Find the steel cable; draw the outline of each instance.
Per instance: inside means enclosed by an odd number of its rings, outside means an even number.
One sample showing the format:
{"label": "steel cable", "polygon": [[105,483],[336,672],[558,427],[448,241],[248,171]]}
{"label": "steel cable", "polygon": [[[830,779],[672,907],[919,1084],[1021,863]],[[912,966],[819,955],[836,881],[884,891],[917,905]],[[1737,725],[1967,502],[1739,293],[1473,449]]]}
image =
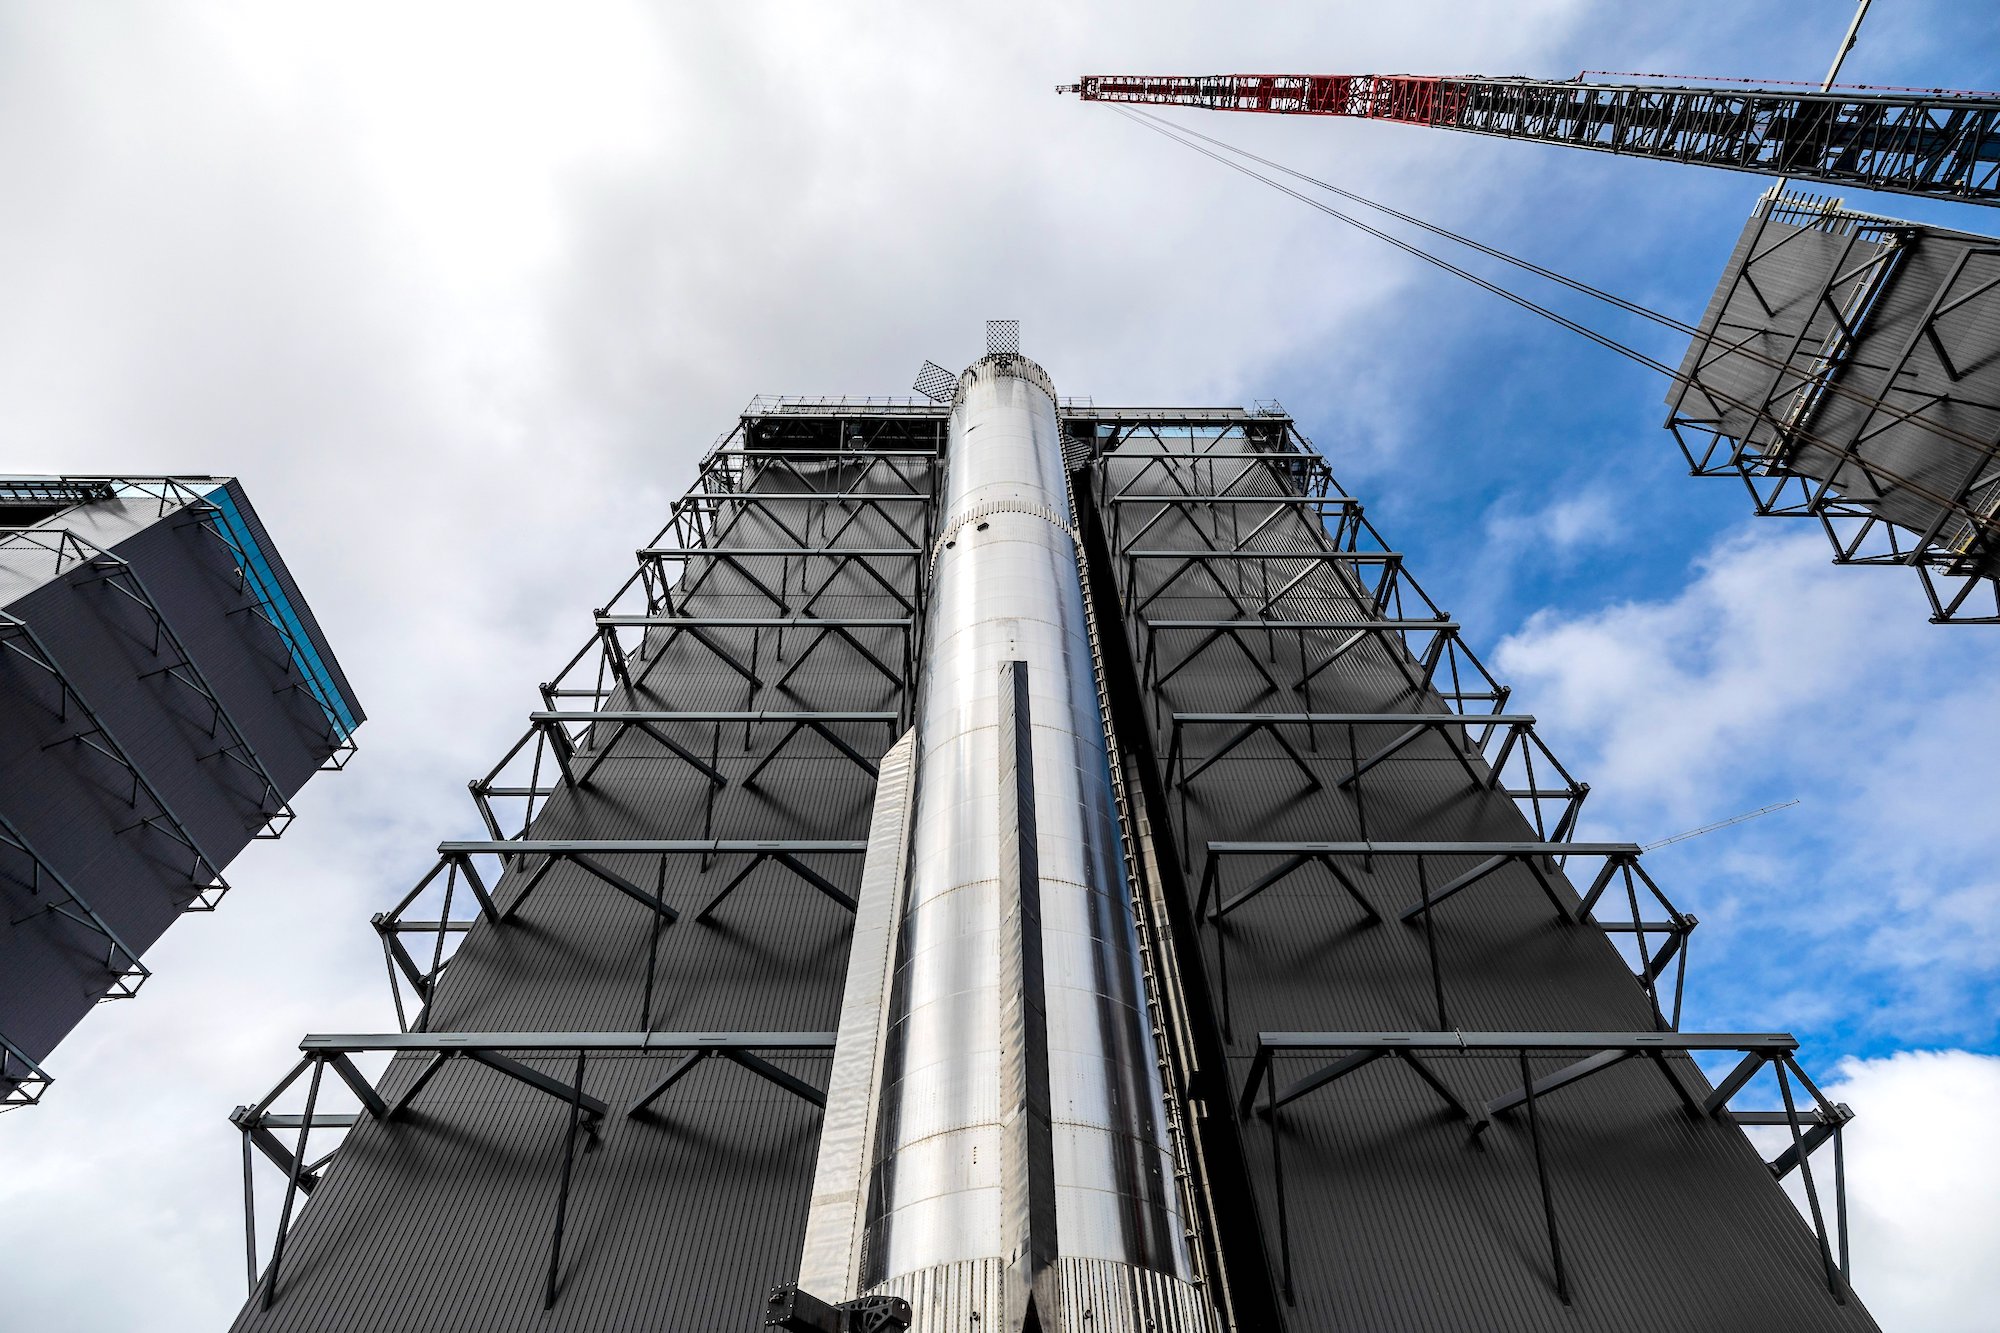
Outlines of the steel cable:
{"label": "steel cable", "polygon": [[[1691,337],[1702,336],[1703,330],[1669,315],[1565,275],[1557,271],[1319,179],[1150,113],[1120,106],[1119,111],[1144,118],[1142,123],[1169,137],[1192,136],[1238,156],[1243,157],[1531,273]],[[1914,425],[1938,437],[1969,448],[1988,461],[2000,456],[1993,444],[1923,416],[1920,409],[1904,409],[1888,401],[1829,380],[1821,384],[1822,391],[1892,415],[1898,422]],[[1789,362],[1740,345],[1725,349],[1724,356],[1737,356],[1781,373],[1800,374]],[[1335,211],[1322,209],[1384,239],[1394,240]],[[1487,286],[1455,266],[1440,263],[1443,268]],[[1666,374],[1714,396],[1707,386],[1695,386],[1672,371]],[[1548,316],[1549,312],[1531,302],[1517,302]],[[1247,173],[1268,184],[1277,184],[1253,173]],[[1180,138],[1185,146],[1206,152]]]}
{"label": "steel cable", "polygon": [[[1119,114],[1197,153],[1334,218],[1684,386],[1696,389],[1713,402],[1745,412],[1786,438],[1833,457],[1835,470],[1844,465],[1854,466],[1874,481],[1891,485],[1959,517],[1993,538],[2000,537],[2000,516],[1983,515],[1953,499],[1796,426],[1779,421],[1768,409],[1728,395],[1636,348],[1296,189],[1184,136],[1188,134],[1418,226],[1672,328],[1699,334],[1699,330],[1634,303],[1397,211],[1143,112],[1115,105]],[[1827,381],[1821,389],[1884,410],[1945,439],[1968,446],[1990,461],[1995,457],[1996,447],[1879,400]],[[1787,363],[1739,348],[1729,353],[1797,374]]]}
{"label": "steel cable", "polygon": [[1700,328],[1626,298],[1569,277],[1554,270],[1309,175],[1150,113],[1120,108],[1163,127],[1198,139],[1418,228],[1674,330],[1694,337]]}

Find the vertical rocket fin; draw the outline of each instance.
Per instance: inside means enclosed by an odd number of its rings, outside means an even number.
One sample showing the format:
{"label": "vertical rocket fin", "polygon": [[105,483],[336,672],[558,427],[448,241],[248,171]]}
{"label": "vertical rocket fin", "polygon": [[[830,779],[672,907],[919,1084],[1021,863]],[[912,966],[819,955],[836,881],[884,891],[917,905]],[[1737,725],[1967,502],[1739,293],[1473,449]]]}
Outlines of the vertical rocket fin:
{"label": "vertical rocket fin", "polygon": [[1040,1327],[1034,1312],[1036,1288],[1055,1273],[1057,1223],[1039,859],[1027,662],[1007,660],[1000,665],[999,789],[1000,959],[1001,1114],[1007,1152],[1002,1180],[1007,1333]]}
{"label": "vertical rocket fin", "polygon": [[889,995],[901,919],[909,818],[914,792],[914,731],[908,731],[883,756],[859,891],[847,974],[802,1257],[799,1286],[837,1302],[861,1297],[860,1280],[868,1189],[879,1100],[875,1093],[888,1019]]}

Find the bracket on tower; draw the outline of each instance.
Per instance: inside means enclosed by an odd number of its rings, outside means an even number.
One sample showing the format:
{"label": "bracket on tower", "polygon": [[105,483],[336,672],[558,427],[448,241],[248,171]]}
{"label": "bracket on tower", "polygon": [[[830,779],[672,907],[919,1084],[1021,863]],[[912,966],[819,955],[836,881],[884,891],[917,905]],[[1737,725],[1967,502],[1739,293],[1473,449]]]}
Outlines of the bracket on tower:
{"label": "bracket on tower", "polygon": [[[1102,501],[1112,546],[1125,571],[1124,610],[1140,636],[1141,675],[1158,724],[1170,705],[1159,690],[1215,644],[1229,641],[1272,695],[1289,685],[1310,707],[1316,678],[1351,653],[1364,652],[1403,674],[1419,707],[1433,700],[1458,713],[1483,702],[1498,711],[1507,693],[1459,637],[1457,626],[1406,570],[1353,501],[1329,481],[1323,494],[1198,495],[1176,473],[1177,494],[1158,481],[1144,494],[1123,483]],[[1229,619],[1153,619],[1146,612],[1161,595],[1192,573],[1200,573],[1239,614]],[[1203,634],[1166,664],[1160,638],[1187,630]],[[1106,454],[1101,467],[1134,462],[1149,470],[1165,455],[1143,450],[1131,456]],[[1165,577],[1141,591],[1140,571],[1166,566]],[[1329,599],[1341,614],[1321,617],[1317,611]],[[1141,548],[1147,534],[1165,523],[1161,537]],[[1128,511],[1145,515],[1127,534]],[[1284,477],[1266,477],[1264,485],[1289,485]],[[1207,455],[1188,454],[1175,461],[1197,463]],[[1323,631],[1342,633],[1326,643]]]}
{"label": "bracket on tower", "polygon": [[38,916],[54,916],[100,938],[104,968],[111,978],[109,991],[99,997],[99,1002],[133,997],[150,974],[137,953],[124,944],[112,926],[96,912],[54,865],[45,860],[12,822],[0,814],[0,847],[15,852],[26,864],[26,875],[7,869],[0,877],[24,888],[32,902],[22,911],[9,906],[9,922],[17,925]]}
{"label": "bracket on tower", "polygon": [[[850,531],[865,535],[847,545],[877,545],[892,534],[903,545],[929,546],[935,501],[931,494],[909,490],[810,490],[788,491],[697,491],[675,502],[669,523],[654,544],[720,549],[731,543],[756,546],[787,545],[799,548],[839,547]],[[864,519],[877,520],[881,529],[872,532]],[[738,533],[739,528],[755,528],[755,533]]]}
{"label": "bracket on tower", "polygon": [[877,448],[847,440],[839,448],[730,448],[717,450],[703,461],[694,493],[839,493],[932,494],[938,477],[937,454],[930,449]]}
{"label": "bracket on tower", "polygon": [[836,1304],[830,1303],[801,1290],[795,1283],[773,1288],[768,1298],[763,1327],[799,1333],[899,1333],[910,1328],[913,1315],[909,1303],[902,1298],[889,1295],[874,1295]]}
{"label": "bracket on tower", "polygon": [[[1263,734],[1300,774],[1308,791],[1330,786],[1348,793],[1365,821],[1365,774],[1381,764],[1404,759],[1424,764],[1448,757],[1465,770],[1472,786],[1498,792],[1513,799],[1540,840],[1562,841],[1574,827],[1589,785],[1576,781],[1534,730],[1534,715],[1498,712],[1338,713],[1216,713],[1172,712],[1164,777],[1180,799],[1183,867],[1192,866],[1187,825],[1193,780]],[[1218,727],[1232,728],[1225,741],[1199,755],[1190,735]],[[1361,736],[1393,728],[1393,737],[1364,753]],[[1481,702],[1501,702],[1496,691],[1478,696]]]}
{"label": "bracket on tower", "polygon": [[[667,1077],[630,1108],[626,1118],[633,1118],[701,1059],[718,1055],[812,1105],[824,1108],[824,1095],[815,1086],[755,1054],[825,1056],[833,1051],[834,1032],[644,1032],[464,1032],[308,1035],[300,1041],[301,1058],[281,1081],[254,1106],[237,1106],[229,1118],[242,1135],[247,1274],[253,1298],[261,1290],[264,1310],[273,1302],[299,1196],[313,1193],[341,1145],[311,1158],[307,1150],[314,1129],[352,1129],[366,1120],[386,1124],[403,1117],[416,1097],[451,1059],[462,1058],[543,1094],[569,1109],[569,1130],[564,1139],[564,1185],[559,1201],[544,1310],[553,1303],[576,1130],[583,1129],[593,1148],[612,1107],[583,1089],[584,1055],[682,1056]],[[270,1259],[260,1278],[257,1261],[253,1149],[284,1171],[287,1184]],[[361,1052],[427,1057],[393,1098],[384,1095],[351,1060]],[[330,1069],[360,1104],[360,1112],[329,1112],[319,1105],[324,1073]],[[309,1073],[302,1114],[276,1113],[273,1105]],[[567,1080],[528,1063],[573,1055],[575,1072]],[[297,1131],[289,1148],[272,1132],[281,1129]]]}
{"label": "bracket on tower", "polygon": [[[1305,603],[1329,581],[1339,581],[1350,593],[1358,587],[1363,595],[1356,599],[1364,613],[1388,616],[1401,615],[1400,579],[1404,576],[1402,553],[1341,550],[1282,551],[1193,549],[1129,549],[1122,553],[1126,567],[1124,609],[1127,618],[1143,613],[1158,598],[1169,595],[1190,572],[1202,575],[1214,592],[1229,601],[1239,615],[1262,617],[1281,610],[1278,603],[1297,592]],[[1140,579],[1140,562],[1174,562],[1172,570],[1156,580]],[[1370,566],[1380,571],[1365,583],[1360,573]],[[1329,577],[1327,567],[1336,567],[1339,572]],[[1245,599],[1256,603],[1253,611]]]}
{"label": "bracket on tower", "polygon": [[53,559],[56,576],[68,576],[68,585],[78,593],[91,584],[119,594],[147,618],[146,630],[122,634],[159,664],[139,674],[140,681],[161,677],[196,696],[207,715],[190,718],[218,747],[198,757],[231,761],[250,776],[260,788],[254,796],[224,783],[232,795],[255,806],[258,816],[249,824],[256,838],[278,838],[294,817],[290,805],[255,750],[218,698],[131,563],[70,529],[24,528],[0,530],[0,551],[26,549]]}
{"label": "bracket on tower", "polygon": [[[598,755],[630,730],[616,715],[653,722],[685,714],[658,707],[648,681],[678,638],[694,640],[750,686],[740,717],[756,712],[757,692],[786,685],[806,658],[838,641],[885,677],[899,711],[907,706],[907,674],[923,622],[930,496],[900,489],[875,493],[807,491],[730,497],[721,493],[677,506],[674,518],[639,555],[638,567],[599,610],[597,631],[540,690],[548,725],[539,718],[484,776],[468,784],[483,821],[494,838],[527,832],[546,798],[588,776],[566,771],[576,752],[599,738],[597,722],[615,723]],[[824,599],[875,595],[888,594],[905,616],[849,621],[815,614]],[[781,614],[760,619],[702,617],[691,610],[702,595],[739,599],[748,592]],[[755,525],[775,530],[738,545],[720,518],[755,507]],[[803,532],[787,522],[779,502],[809,504]],[[834,717],[786,690],[784,707],[824,719]],[[785,671],[768,682],[756,666],[774,652]],[[924,506],[923,516],[907,523],[902,517],[913,503]],[[868,544],[842,544],[851,528]],[[495,807],[501,798],[521,803],[503,812]],[[878,521],[887,532],[870,531],[863,518]],[[609,705],[621,691],[627,696],[619,709]],[[825,461],[826,451],[801,451]],[[711,745],[709,767],[720,753]]]}
{"label": "bracket on tower", "polygon": [[[150,829],[187,851],[186,887],[177,891],[189,896],[179,907],[184,911],[212,911],[229,888],[217,863],[204,852],[194,837],[84,699],[30,625],[15,617],[0,611],[0,644],[21,660],[45,672],[56,685],[57,700],[49,706],[58,723],[73,725],[76,729],[44,745],[44,749],[73,744],[80,750],[89,750],[117,767],[129,784],[106,788],[131,809],[133,821],[116,831],[120,834]],[[0,653],[0,661],[11,660]]]}
{"label": "bracket on tower", "polygon": [[[1389,659],[1407,672],[1413,664],[1418,670],[1412,685],[1420,690],[1429,690],[1448,643],[1457,640],[1459,624],[1446,619],[1357,617],[1342,619],[1275,619],[1241,617],[1229,619],[1141,620],[1148,632],[1141,682],[1156,692],[1205,653],[1209,647],[1225,639],[1234,644],[1274,694],[1282,687],[1251,642],[1260,637],[1267,655],[1274,656],[1279,636],[1295,639],[1298,678],[1290,687],[1303,693],[1314,678],[1371,638],[1386,648],[1402,649]],[[1203,637],[1168,666],[1162,664],[1158,644],[1168,634],[1200,633]],[[1322,655],[1315,652],[1318,636],[1330,634],[1344,636]]]}
{"label": "bracket on tower", "polygon": [[[1498,1117],[1524,1107],[1558,1298],[1569,1305],[1569,1285],[1550,1184],[1541,1101],[1559,1090],[1638,1056],[1655,1067],[1691,1119],[1790,1130],[1790,1146],[1766,1164],[1776,1178],[1800,1171],[1829,1294],[1841,1305],[1847,1302],[1848,1250],[1841,1132],[1854,1115],[1847,1106],[1829,1101],[1797,1064],[1797,1040],[1787,1033],[1447,1032],[1261,1032],[1237,1112],[1245,1122],[1256,1114],[1269,1124],[1284,1287],[1292,1298],[1292,1269],[1284,1197],[1280,1110],[1388,1056],[1411,1068],[1476,1136],[1486,1133]],[[1451,1059],[1470,1077],[1487,1074],[1481,1058],[1512,1056],[1519,1075],[1507,1076],[1507,1090],[1491,1098],[1468,1097],[1445,1081],[1435,1066]],[[1837,1254],[1808,1157],[1830,1138],[1835,1144],[1834,1214],[1839,1230]],[[1739,1054],[1739,1062],[1704,1099],[1688,1086],[1688,1075],[1700,1083],[1700,1072],[1687,1057],[1696,1052]],[[1766,1068],[1773,1072],[1783,1111],[1736,1111],[1728,1104]],[[1302,1055],[1338,1057],[1280,1090],[1274,1069],[1277,1059]],[[1537,1078],[1529,1062],[1534,1053],[1582,1057]],[[1812,1101],[1803,1108],[1794,1094],[1793,1079]],[[1264,1106],[1256,1106],[1260,1087],[1265,1091]]]}
{"label": "bracket on tower", "polygon": [[[1325,499],[1340,492],[1328,468],[1319,455],[1288,450],[1210,447],[1197,452],[1175,451],[1167,439],[1161,435],[1140,436],[1136,426],[1106,444],[1110,447],[1099,453],[1099,494],[1106,496],[1173,489],[1186,493],[1225,495],[1238,493],[1240,488],[1275,484],[1281,492]],[[1230,436],[1208,441],[1212,444],[1253,445],[1259,441],[1242,437],[1242,423],[1229,426]],[[1108,462],[1136,463],[1140,466],[1120,478],[1116,486],[1110,485]],[[1158,448],[1135,447],[1135,440]],[[1131,452],[1120,452],[1120,443]]]}
{"label": "bracket on tower", "polygon": [[4,1035],[0,1033],[0,1111],[37,1104],[53,1080],[36,1062]]}
{"label": "bracket on tower", "polygon": [[[1641,851],[1637,844],[1569,842],[1209,842],[1195,913],[1215,923],[1222,976],[1223,1022],[1227,1032],[1229,1005],[1223,919],[1292,874],[1317,863],[1363,911],[1370,926],[1383,918],[1336,858],[1359,858],[1370,874],[1376,857],[1412,863],[1421,901],[1400,913],[1402,922],[1422,926],[1440,1026],[1449,1025],[1443,971],[1439,961],[1433,911],[1448,899],[1510,867],[1520,868],[1547,900],[1561,923],[1591,925],[1608,935],[1629,935],[1638,955],[1633,979],[1647,995],[1657,1021],[1664,1029],[1678,1026],[1684,988],[1687,942],[1698,920],[1678,910],[1637,862]],[[1222,861],[1239,856],[1282,859],[1252,884],[1229,897],[1223,898]],[[1572,910],[1555,876],[1571,856],[1601,860],[1599,870]],[[1601,920],[1593,913],[1612,885],[1622,885],[1630,917]],[[1431,865],[1439,858],[1465,866],[1433,888]],[[1662,998],[1663,980],[1670,966],[1674,972],[1671,999]],[[1219,900],[1211,915],[1208,905],[1213,894]]]}
{"label": "bracket on tower", "polygon": [[[733,576],[720,579],[724,584],[740,583],[784,614],[812,614],[815,607],[850,570],[867,578],[869,587],[884,592],[911,614],[920,612],[926,590],[922,579],[924,550],[916,545],[881,547],[777,546],[723,546],[713,547],[649,546],[638,551],[648,611],[673,613],[677,604],[701,592],[722,570]],[[736,595],[736,589],[711,589],[719,595]]]}
{"label": "bracket on tower", "polygon": [[[525,902],[560,865],[572,866],[585,879],[602,884],[649,910],[662,928],[678,923],[682,912],[664,900],[668,862],[675,858],[698,857],[704,872],[715,857],[748,857],[695,915],[694,921],[706,924],[720,905],[766,863],[775,864],[846,910],[855,911],[854,897],[836,881],[810,864],[808,858],[863,855],[867,843],[857,840],[813,840],[671,839],[599,840],[503,839],[440,842],[435,866],[390,910],[371,919],[381,941],[400,1023],[408,1026],[400,985],[406,980],[424,1006],[414,1025],[422,1030],[440,978],[454,955],[445,953],[446,936],[467,934],[482,918],[492,927],[516,921]],[[441,875],[443,897],[437,918],[418,920],[405,915]],[[652,888],[606,860],[634,856],[654,859]],[[461,882],[476,900],[479,916],[454,918],[450,913]],[[497,857],[503,873],[490,890],[479,873],[474,857]],[[405,944],[405,936],[429,937],[429,966],[422,965]],[[503,887],[514,889],[504,907],[497,900]]]}

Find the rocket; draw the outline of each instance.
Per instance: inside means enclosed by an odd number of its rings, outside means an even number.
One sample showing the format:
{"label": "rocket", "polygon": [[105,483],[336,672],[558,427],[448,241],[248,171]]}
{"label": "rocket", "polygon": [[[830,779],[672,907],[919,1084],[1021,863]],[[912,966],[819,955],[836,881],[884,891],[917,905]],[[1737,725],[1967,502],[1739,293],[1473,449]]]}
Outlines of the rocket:
{"label": "rocket", "polygon": [[1053,383],[1039,365],[1014,353],[991,353],[961,374],[949,415],[942,518],[934,548],[915,722],[881,764],[798,1287],[832,1303],[901,1298],[919,1332],[1210,1333],[1217,1321],[1196,1273],[1192,1226],[1165,1102],[1170,1090],[1157,1042],[1125,862]]}

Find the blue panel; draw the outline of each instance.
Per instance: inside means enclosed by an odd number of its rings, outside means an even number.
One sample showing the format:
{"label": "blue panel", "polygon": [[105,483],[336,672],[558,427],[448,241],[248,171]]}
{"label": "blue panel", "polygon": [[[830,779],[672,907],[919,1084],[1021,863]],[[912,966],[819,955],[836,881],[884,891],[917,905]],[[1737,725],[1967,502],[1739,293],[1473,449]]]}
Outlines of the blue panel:
{"label": "blue panel", "polygon": [[284,637],[293,660],[341,741],[347,739],[355,728],[352,703],[338,687],[268,560],[225,486],[209,492],[205,498],[217,507],[224,527],[241,558],[241,565],[257,597],[266,605]]}

